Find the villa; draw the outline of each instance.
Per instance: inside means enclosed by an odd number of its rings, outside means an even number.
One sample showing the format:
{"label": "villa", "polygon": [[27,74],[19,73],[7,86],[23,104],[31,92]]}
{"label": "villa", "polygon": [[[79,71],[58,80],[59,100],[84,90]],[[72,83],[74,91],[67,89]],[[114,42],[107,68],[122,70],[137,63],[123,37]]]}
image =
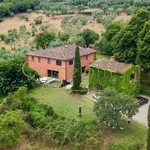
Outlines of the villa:
{"label": "villa", "polygon": [[[37,71],[41,77],[49,77],[56,78],[60,80],[64,80],[68,81],[72,79],[74,67],[74,62],[76,46],[75,44],[68,44],[70,45],[61,46],[54,48],[49,48],[42,50],[31,52],[27,53],[27,56],[28,66],[33,69]],[[87,72],[88,72],[89,69],[89,65],[94,61],[96,51],[90,48],[85,48],[79,47],[80,49],[81,65],[82,69],[82,73]]]}

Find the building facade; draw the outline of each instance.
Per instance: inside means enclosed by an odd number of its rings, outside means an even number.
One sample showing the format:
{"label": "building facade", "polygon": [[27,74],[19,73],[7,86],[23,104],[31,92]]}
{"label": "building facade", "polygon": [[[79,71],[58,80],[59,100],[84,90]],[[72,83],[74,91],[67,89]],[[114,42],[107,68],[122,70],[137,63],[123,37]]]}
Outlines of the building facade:
{"label": "building facade", "polygon": [[97,88],[100,90],[109,87],[111,87],[115,89],[120,92],[125,92],[123,93],[134,95],[139,94],[140,90],[140,68],[139,66],[135,66],[131,64],[128,64],[115,61],[113,57],[112,60],[98,60],[90,65],[89,84],[90,89],[98,90],[97,89]]}
{"label": "building facade", "polygon": [[[75,55],[76,45],[68,45],[66,46],[62,46],[54,48],[51,48],[43,50],[32,52],[27,53],[27,56],[28,66],[37,71],[41,77],[48,77],[57,78],[60,80],[66,80],[68,81],[72,79],[74,67],[74,59]],[[95,56],[95,52],[94,50],[89,48],[85,48],[79,47],[80,49],[80,54],[81,62],[82,72],[86,72],[89,70],[89,66],[94,60]]]}

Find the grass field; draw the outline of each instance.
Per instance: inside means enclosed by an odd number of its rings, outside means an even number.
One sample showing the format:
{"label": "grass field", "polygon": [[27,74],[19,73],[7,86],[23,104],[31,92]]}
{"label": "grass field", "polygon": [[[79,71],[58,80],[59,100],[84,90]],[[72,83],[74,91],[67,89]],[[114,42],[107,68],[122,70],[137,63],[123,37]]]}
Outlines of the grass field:
{"label": "grass field", "polygon": [[96,55],[96,59],[101,59],[110,60],[110,56],[101,54],[97,52]]}
{"label": "grass field", "polygon": [[[33,12],[29,14],[27,13],[21,13],[27,15],[29,19],[29,21],[21,20],[17,17],[22,14],[18,14],[13,17],[8,17],[4,18],[4,21],[0,23],[0,29],[4,29],[2,30],[0,30],[0,34],[4,34],[8,32],[7,31],[14,28],[18,30],[21,25],[26,25],[27,29],[31,29],[30,23],[34,22],[34,19],[40,16],[44,17],[43,18],[43,24],[45,24],[51,27],[51,28],[55,28],[56,30],[61,31],[63,30],[61,26],[61,22],[63,18],[63,17],[67,16],[78,17],[84,16],[83,14],[79,14],[63,15],[55,15],[54,17],[50,16],[48,17],[45,15],[41,13],[37,13]],[[88,28],[93,30],[98,33],[101,34],[101,32],[105,31],[105,29],[104,25],[95,21],[91,22],[93,23],[88,22],[83,28],[84,29]],[[121,13],[120,15],[116,17],[113,21],[125,21],[125,22],[131,18],[131,17],[124,13]],[[94,9],[93,9],[94,12],[96,10]],[[39,24],[37,27],[39,28]],[[91,11],[93,10],[92,9],[90,10]],[[89,17],[90,19],[90,16]]]}
{"label": "grass field", "polygon": [[78,116],[78,109],[80,106],[82,107],[83,117],[80,119],[86,121],[91,121],[95,119],[96,117],[96,116],[92,109],[93,109],[93,103],[92,99],[91,99],[87,97],[78,95],[74,95],[70,94],[70,91],[62,89],[63,88],[56,88],[48,86],[46,87],[42,86],[38,88],[32,91],[31,90],[31,95],[38,99],[40,102],[45,103],[52,106],[57,113],[66,117],[71,118],[75,118],[79,119]]}
{"label": "grass field", "polygon": [[[96,115],[93,111],[93,103],[92,98],[89,97],[89,95],[80,96],[78,95],[72,95],[69,93],[71,92],[61,88],[56,88],[48,86],[40,86],[34,90],[30,91],[30,95],[36,98],[42,103],[44,103],[53,106],[54,110],[59,114],[64,116],[68,118],[75,118],[79,120],[82,120],[86,122],[90,122],[96,119]],[[147,131],[146,127],[134,122],[132,122],[130,128],[126,128],[125,130],[119,131],[106,130],[102,130],[102,137],[101,137],[104,141],[103,149],[107,149],[106,147],[111,143],[120,144],[123,146],[127,147],[132,145],[136,143],[143,144],[143,146],[146,142],[146,137]],[[83,117],[80,119],[78,116],[78,109],[80,106],[82,107]],[[83,80],[84,84],[88,80],[87,78]],[[142,150],[147,150],[143,148]],[[124,149],[122,150],[126,150],[128,149]]]}

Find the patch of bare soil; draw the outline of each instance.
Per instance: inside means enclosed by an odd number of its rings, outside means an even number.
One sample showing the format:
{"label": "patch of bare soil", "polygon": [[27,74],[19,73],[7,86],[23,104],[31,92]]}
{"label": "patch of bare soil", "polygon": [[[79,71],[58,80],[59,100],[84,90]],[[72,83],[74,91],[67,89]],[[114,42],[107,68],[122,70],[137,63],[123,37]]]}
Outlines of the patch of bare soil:
{"label": "patch of bare soil", "polygon": [[113,22],[116,21],[121,21],[126,22],[130,20],[131,19],[131,15],[127,15],[126,13],[122,13],[116,17],[113,21]]}
{"label": "patch of bare soil", "polygon": [[84,26],[83,25],[83,29],[90,29],[96,32],[101,35],[101,33],[105,31],[105,28],[103,24],[99,23],[96,22],[96,21],[92,21],[94,22],[88,23]]}
{"label": "patch of bare soil", "polygon": [[[30,25],[33,21],[34,23],[34,19],[40,16],[44,17],[43,18],[43,24],[45,24],[49,26],[51,28],[53,28],[59,31],[61,31],[63,30],[61,26],[61,22],[63,18],[63,17],[67,16],[78,17],[84,16],[83,14],[79,14],[63,15],[55,15],[54,17],[50,16],[48,17],[44,14],[32,12],[33,13],[28,14],[26,13],[14,15],[16,16],[12,18],[10,17],[6,17],[2,23],[0,23],[0,34],[4,34],[8,32],[8,30],[13,29],[20,29],[18,28],[22,25],[26,25],[27,29],[29,29],[30,31],[31,27]],[[92,23],[88,22],[84,27],[83,25],[83,29],[87,29],[88,28],[92,30],[93,30],[99,34],[100,34],[105,31],[105,28],[103,24],[93,21]],[[130,16],[125,13],[121,13],[120,15],[116,17],[113,21],[126,21],[130,20],[131,16]],[[20,15],[22,15],[25,14],[28,16],[29,20],[30,21],[21,20],[17,17]],[[93,9],[91,10],[85,10],[88,11],[95,11],[98,9]],[[37,29],[39,26],[41,25],[37,25]]]}

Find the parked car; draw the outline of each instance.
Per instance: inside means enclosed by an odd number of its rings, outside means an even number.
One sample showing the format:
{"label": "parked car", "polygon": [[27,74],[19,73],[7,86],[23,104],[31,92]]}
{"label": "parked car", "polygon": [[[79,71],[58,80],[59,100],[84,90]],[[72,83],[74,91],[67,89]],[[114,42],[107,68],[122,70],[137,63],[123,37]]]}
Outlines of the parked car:
{"label": "parked car", "polygon": [[100,93],[101,92],[99,92],[92,94],[92,97],[97,100],[99,100],[101,98]]}
{"label": "parked car", "polygon": [[143,105],[148,103],[149,99],[145,97],[141,96],[137,96],[136,98],[138,99],[140,105]]}

